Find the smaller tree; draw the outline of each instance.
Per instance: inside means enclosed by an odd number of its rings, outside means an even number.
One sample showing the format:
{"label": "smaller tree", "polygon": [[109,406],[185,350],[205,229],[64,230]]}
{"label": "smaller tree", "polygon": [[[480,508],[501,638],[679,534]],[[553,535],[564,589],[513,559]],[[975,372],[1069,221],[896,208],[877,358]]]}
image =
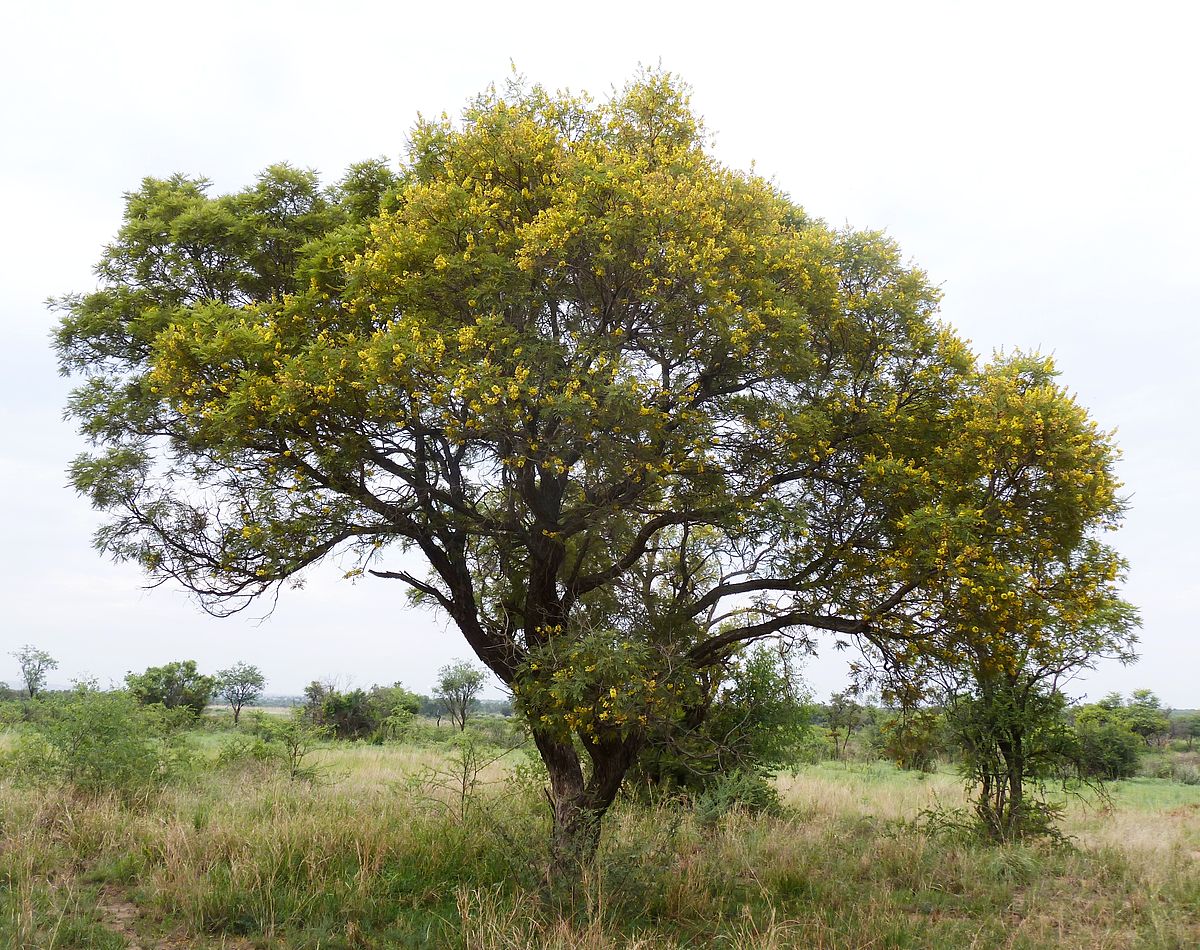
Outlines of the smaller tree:
{"label": "smaller tree", "polygon": [[1184,740],[1189,751],[1193,749],[1194,740],[1200,736],[1200,714],[1187,713],[1174,715],[1171,720],[1171,738]]}
{"label": "smaller tree", "polygon": [[467,661],[458,661],[440,668],[438,681],[435,687],[435,696],[444,707],[453,722],[463,731],[478,695],[485,683],[485,673]]}
{"label": "smaller tree", "polygon": [[1134,691],[1127,703],[1119,693],[1109,693],[1098,702],[1080,707],[1076,714],[1076,723],[1082,726],[1114,724],[1138,737],[1148,746],[1164,741],[1170,734],[1171,722],[1169,712],[1163,709],[1157,696],[1150,690],[1140,689]]}
{"label": "smaller tree", "polygon": [[212,696],[216,685],[216,678],[198,673],[196,661],[192,660],[172,662],[158,667],[151,667],[141,674],[128,673],[124,679],[130,692],[142,705],[160,704],[169,709],[189,709],[194,716],[200,716]]}
{"label": "smaller tree", "polygon": [[1048,780],[1065,777],[1071,766],[1077,764],[1077,745],[1064,717],[1065,699],[1056,686],[1033,673],[1023,672],[1010,678],[997,677],[948,696],[946,714],[949,731],[961,751],[960,771],[976,792],[972,803],[982,831],[994,841],[1009,841],[1028,835],[1053,833],[1053,825],[1061,810],[1043,795]]}
{"label": "smaller tree", "polygon": [[215,693],[225,699],[232,709],[235,727],[239,724],[240,713],[244,705],[251,703],[261,695],[266,685],[265,677],[257,667],[243,662],[239,662],[232,667],[217,672]]}
{"label": "smaller tree", "polygon": [[369,695],[370,702],[376,722],[375,733],[380,739],[389,738],[396,738],[408,729],[421,707],[421,697],[405,688],[400,682],[387,686],[373,686]]}
{"label": "smaller tree", "polygon": [[336,691],[335,685],[329,681],[312,680],[305,688],[303,692],[305,700],[303,707],[303,712],[313,724],[320,724],[323,720],[325,699]]}
{"label": "smaller tree", "polygon": [[378,727],[378,719],[375,708],[367,692],[360,688],[343,692],[334,690],[326,693],[321,708],[320,723],[330,729],[336,739],[360,739],[368,736]]}
{"label": "smaller tree", "polygon": [[1122,713],[1129,730],[1142,737],[1147,745],[1162,744],[1170,734],[1170,722],[1169,711],[1163,708],[1159,699],[1153,691],[1146,689],[1133,690],[1129,702]]}
{"label": "smaller tree", "polygon": [[1084,717],[1081,721],[1077,715],[1075,734],[1078,747],[1077,766],[1081,777],[1108,781],[1131,777],[1137,774],[1140,757],[1145,748],[1144,742],[1123,723],[1115,719],[1100,720]]}
{"label": "smaller tree", "polygon": [[312,722],[304,709],[293,709],[290,715],[281,717],[259,714],[256,725],[257,730],[268,741],[276,744],[281,751],[281,759],[287,769],[291,780],[303,779],[312,780],[317,776],[315,766],[304,766],[304,760],[329,734],[328,728]]}
{"label": "smaller tree", "polygon": [[929,772],[936,768],[938,757],[945,752],[945,722],[943,714],[933,709],[903,707],[899,713],[884,720],[879,727],[879,751],[882,757],[889,759],[899,768],[912,771]]}
{"label": "smaller tree", "polygon": [[840,759],[845,755],[849,740],[853,734],[863,723],[863,708],[848,691],[831,693],[827,715],[827,724],[834,747],[835,757]]}
{"label": "smaller tree", "polygon": [[27,644],[19,650],[10,654],[18,661],[24,686],[30,700],[35,700],[45,687],[48,671],[58,667],[58,662],[48,653]]}

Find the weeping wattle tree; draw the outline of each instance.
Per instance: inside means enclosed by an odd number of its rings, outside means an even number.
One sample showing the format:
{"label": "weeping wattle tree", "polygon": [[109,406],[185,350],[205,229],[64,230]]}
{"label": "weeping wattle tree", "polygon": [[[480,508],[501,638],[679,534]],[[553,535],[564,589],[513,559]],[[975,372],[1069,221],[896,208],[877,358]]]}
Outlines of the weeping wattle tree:
{"label": "weeping wattle tree", "polygon": [[358,558],[353,573],[392,581],[451,618],[479,659],[515,692],[549,772],[557,865],[594,854],[603,816],[651,730],[702,718],[730,656],[751,640],[826,632],[914,650],[925,629],[913,598],[940,568],[939,540],[971,520],[990,518],[996,499],[954,501],[952,448],[982,376],[966,347],[935,319],[937,292],[881,235],[829,229],[763,179],[721,166],[676,80],[650,72],[604,103],[517,85],[479,97],[457,122],[419,122],[399,170],[367,162],[327,189],[310,173],[277,165],[240,193],[211,197],[204,179],[148,179],[128,197],[124,224],[99,263],[96,291],[62,299],[57,345],[63,371],[82,376],[69,407],[94,447],[72,465],[73,484],[109,515],[96,536],[100,549],[192,591],[210,612],[236,612],[336,552]]}

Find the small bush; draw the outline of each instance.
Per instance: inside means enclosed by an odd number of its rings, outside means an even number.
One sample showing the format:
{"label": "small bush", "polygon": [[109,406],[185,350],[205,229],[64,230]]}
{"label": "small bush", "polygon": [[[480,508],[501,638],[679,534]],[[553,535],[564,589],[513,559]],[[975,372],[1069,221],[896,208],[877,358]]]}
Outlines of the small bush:
{"label": "small bush", "polygon": [[694,811],[697,818],[702,824],[714,824],[734,810],[740,810],[753,814],[777,814],[782,808],[777,788],[761,772],[745,770],[735,770],[714,777],[694,798]]}
{"label": "small bush", "polygon": [[239,735],[223,745],[218,754],[216,764],[218,768],[242,768],[275,760],[280,756],[281,751],[279,747],[274,747],[258,735]]}
{"label": "small bush", "polygon": [[1131,777],[1137,774],[1140,758],[1146,746],[1143,740],[1119,722],[1111,721],[1098,723],[1085,720],[1077,724],[1076,731],[1078,746],[1078,768],[1084,777],[1111,780]]}
{"label": "small bush", "polygon": [[25,718],[23,705],[19,702],[15,700],[0,700],[0,728],[4,728],[13,726],[19,723]]}
{"label": "small bush", "polygon": [[82,684],[66,697],[42,707],[12,755],[12,769],[31,780],[62,783],[86,794],[116,794],[125,798],[140,797],[178,775],[185,764],[185,754],[173,728],[175,719],[159,706],[142,706],[126,691],[101,692],[91,684]]}
{"label": "small bush", "polygon": [[318,776],[314,766],[303,764],[306,757],[324,740],[330,737],[330,729],[322,725],[314,725],[302,709],[297,709],[287,716],[272,716],[260,713],[254,716],[253,732],[270,746],[276,758],[282,762],[292,780],[301,779],[312,781]]}

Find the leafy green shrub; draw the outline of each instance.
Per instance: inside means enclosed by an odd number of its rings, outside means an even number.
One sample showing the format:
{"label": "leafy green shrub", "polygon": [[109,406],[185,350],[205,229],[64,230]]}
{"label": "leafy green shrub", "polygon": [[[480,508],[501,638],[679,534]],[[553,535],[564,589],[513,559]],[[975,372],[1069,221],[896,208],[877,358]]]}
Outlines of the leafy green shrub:
{"label": "leafy green shrub", "polygon": [[777,814],[782,807],[777,788],[759,771],[734,770],[714,777],[694,798],[694,811],[698,820],[703,824],[713,824],[734,810],[741,810],[754,814]]}
{"label": "leafy green shrub", "polygon": [[902,769],[925,772],[933,771],[936,767],[939,756],[945,754],[945,722],[942,714],[933,710],[920,709],[904,711],[879,725],[878,747],[881,757],[889,759]]}
{"label": "leafy green shrub", "polygon": [[216,767],[226,769],[234,769],[272,762],[280,758],[280,748],[269,743],[260,735],[238,735],[221,747],[216,760]]}
{"label": "leafy green shrub", "polygon": [[142,674],[128,673],[125,678],[129,692],[143,705],[159,704],[170,709],[187,709],[194,716],[199,716],[209,702],[217,683],[216,678],[199,673],[194,659],[147,668]]}
{"label": "leafy green shrub", "polygon": [[330,737],[329,727],[312,723],[303,709],[297,708],[288,716],[275,716],[259,713],[254,716],[254,732],[274,748],[276,759],[283,764],[292,780],[300,779],[313,780],[317,775],[315,767],[303,764],[308,755],[324,740]]}
{"label": "leafy green shrub", "polygon": [[1085,719],[1076,725],[1078,768],[1083,777],[1105,780],[1114,780],[1131,777],[1137,774],[1140,758],[1145,748],[1145,741],[1129,729],[1124,723],[1117,720],[1099,721]]}
{"label": "leafy green shrub", "polygon": [[332,691],[325,696],[321,708],[320,722],[331,730],[336,739],[360,739],[368,737],[376,730],[379,720],[366,691],[361,688],[346,692]]}
{"label": "leafy green shrub", "polygon": [[404,735],[411,719],[420,708],[420,698],[399,683],[388,686],[373,686],[369,693],[361,688],[343,692],[329,684],[313,681],[305,690],[306,701],[305,714],[315,724],[327,727],[334,738],[345,740],[370,740],[377,743]]}
{"label": "leafy green shrub", "polygon": [[737,773],[759,773],[764,779],[779,769],[798,764],[811,739],[809,698],[787,656],[767,646],[751,647],[731,661],[724,680],[701,723],[690,727],[687,721],[665,724],[650,740],[637,765],[629,773],[629,785],[659,793],[679,789],[696,795],[723,776],[738,784]]}
{"label": "leafy green shrub", "polygon": [[0,728],[12,726],[20,722],[24,719],[24,707],[19,701],[13,700],[0,700]]}
{"label": "leafy green shrub", "polygon": [[85,794],[116,794],[126,798],[140,797],[179,774],[187,761],[183,749],[172,727],[174,719],[160,706],[142,706],[128,691],[100,691],[91,683],[81,684],[65,698],[43,706],[20,741],[10,763],[17,772],[32,779],[66,784]]}

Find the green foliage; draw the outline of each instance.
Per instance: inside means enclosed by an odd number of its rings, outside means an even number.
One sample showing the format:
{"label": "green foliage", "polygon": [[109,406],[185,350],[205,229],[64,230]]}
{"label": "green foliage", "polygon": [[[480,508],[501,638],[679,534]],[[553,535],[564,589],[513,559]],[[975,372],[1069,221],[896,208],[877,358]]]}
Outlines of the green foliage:
{"label": "green foliage", "polygon": [[1048,779],[1065,776],[1077,761],[1077,747],[1064,715],[1065,699],[1057,690],[1046,688],[1037,676],[989,681],[967,694],[952,696],[946,715],[947,726],[962,754],[960,769],[974,795],[973,807],[983,832],[994,841],[1049,835],[1059,812],[1040,795]]}
{"label": "green foliage", "polygon": [[1171,717],[1170,734],[1173,739],[1179,739],[1184,741],[1189,752],[1193,747],[1194,740],[1200,737],[1200,714],[1192,713],[1178,714]]}
{"label": "green foliage", "polygon": [[1078,768],[1085,777],[1103,780],[1115,780],[1136,776],[1145,742],[1122,722],[1115,719],[1100,720],[1085,717],[1076,723],[1078,750]]}
{"label": "green foliage", "polygon": [[865,722],[865,715],[862,707],[850,693],[843,691],[832,694],[826,708],[826,722],[834,748],[835,757],[840,758],[845,755],[851,736]]}
{"label": "green foliage", "polygon": [[144,705],[158,704],[170,709],[188,710],[195,716],[199,716],[207,705],[217,684],[216,678],[198,673],[195,660],[173,662],[157,667],[150,667],[140,674],[128,673],[125,678],[127,689],[136,700]]}
{"label": "green foliage", "polygon": [[1171,725],[1169,713],[1162,708],[1157,696],[1150,690],[1140,689],[1134,691],[1127,702],[1120,693],[1110,693],[1097,703],[1083,706],[1076,713],[1076,721],[1081,725],[1095,724],[1100,725],[1113,724],[1140,737],[1144,745],[1161,744],[1170,735]]}
{"label": "green foliage", "polygon": [[1145,689],[1134,690],[1128,703],[1124,709],[1122,717],[1127,727],[1133,732],[1143,738],[1147,745],[1161,743],[1169,736],[1170,728],[1169,711],[1163,709],[1158,698],[1152,691]]}
{"label": "green foliage", "polygon": [[143,706],[128,691],[102,691],[85,682],[68,695],[42,707],[18,743],[12,763],[16,771],[40,780],[65,784],[90,795],[114,794],[129,798],[139,798],[176,776],[186,761],[174,716],[160,705]]}
{"label": "green foliage", "polygon": [[745,649],[730,665],[728,675],[709,711],[704,727],[720,752],[720,772],[769,773],[794,763],[797,749],[809,734],[811,714],[810,697],[789,654],[774,646],[760,644]]}
{"label": "green foliage", "polygon": [[273,716],[262,714],[255,717],[255,732],[277,747],[279,759],[287,771],[291,780],[314,780],[318,773],[315,766],[304,764],[306,760],[319,744],[330,736],[330,730],[325,726],[312,723],[302,710],[295,710],[288,716]]}
{"label": "green foliage", "polygon": [[403,734],[420,707],[420,698],[397,682],[391,686],[373,686],[369,692],[362,689],[343,691],[332,685],[313,681],[305,690],[306,703],[302,712],[312,723],[326,727],[334,738],[348,740],[372,738],[378,741]]}
{"label": "green foliage", "polygon": [[320,722],[330,730],[336,739],[360,739],[369,736],[379,727],[380,721],[365,690],[356,689],[346,692],[333,691],[325,695],[321,705]]}
{"label": "green foliage", "polygon": [[226,700],[233,710],[234,724],[238,724],[242,707],[254,701],[265,690],[266,680],[261,671],[257,667],[239,662],[232,667],[218,671],[213,689],[216,694]]}
{"label": "green foliage", "polygon": [[466,729],[467,720],[475,705],[477,695],[482,689],[486,680],[486,672],[466,661],[458,661],[440,668],[434,691],[434,696],[461,731]]}
{"label": "green foliage", "polygon": [[23,704],[12,699],[0,700],[0,728],[13,725],[25,718],[26,710]]}
{"label": "green foliage", "polygon": [[22,681],[28,698],[32,700],[36,699],[45,686],[48,672],[58,667],[58,662],[48,653],[28,644],[11,654],[18,662]]}
{"label": "green foliage", "polygon": [[578,633],[571,638],[553,639],[531,652],[514,691],[518,709],[534,729],[552,733],[561,740],[568,741],[573,731],[588,738],[613,732],[625,738],[653,729],[671,731],[683,717],[687,708],[703,704],[706,695],[698,671],[684,667],[672,671],[652,644],[641,638],[626,636],[619,631],[603,629]]}
{"label": "green foliage", "polygon": [[711,777],[693,798],[693,807],[697,818],[703,825],[713,825],[736,809],[751,814],[778,814],[781,810],[781,802],[777,788],[761,771],[734,769]]}
{"label": "green foliage", "polygon": [[757,809],[770,797],[764,789],[775,770],[796,764],[802,748],[811,735],[809,697],[788,654],[770,646],[760,645],[747,648],[732,659],[703,718],[697,722],[659,717],[660,727],[651,737],[630,779],[659,791],[679,788],[699,797],[712,792],[708,803],[732,802],[739,789],[747,793],[746,808]]}
{"label": "green foliage", "polygon": [[389,686],[372,686],[369,696],[376,719],[374,735],[380,739],[399,739],[408,733],[421,706],[421,697],[407,689],[399,682]]}
{"label": "green foliage", "polygon": [[939,711],[930,709],[905,709],[880,723],[879,729],[879,751],[881,756],[895,763],[900,769],[927,772],[936,768],[938,758],[945,753],[945,718]]}
{"label": "green foliage", "polygon": [[236,735],[221,746],[217,756],[216,763],[218,768],[240,768],[277,761],[281,758],[282,747],[272,745],[266,738],[258,723],[254,723],[258,734],[250,735]]}

